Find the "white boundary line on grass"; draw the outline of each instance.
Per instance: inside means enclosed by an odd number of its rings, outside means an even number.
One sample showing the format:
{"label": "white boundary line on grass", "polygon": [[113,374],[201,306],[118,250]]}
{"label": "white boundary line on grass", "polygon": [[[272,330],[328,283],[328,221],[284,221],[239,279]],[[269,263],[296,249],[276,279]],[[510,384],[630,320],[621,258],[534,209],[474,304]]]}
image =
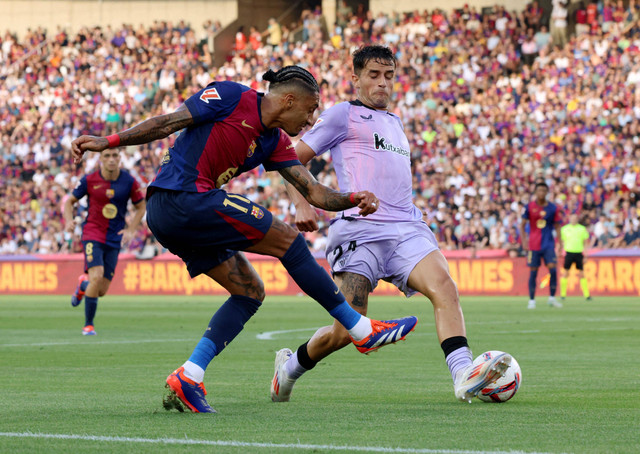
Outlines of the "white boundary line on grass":
{"label": "white boundary line on grass", "polygon": [[328,445],[265,443],[218,440],[208,440],[165,438],[149,438],[110,436],[80,435],[70,434],[55,434],[24,432],[0,432],[0,437],[13,438],[33,438],[90,441],[104,442],[157,444],[174,445],[194,445],[217,446],[290,449],[307,450],[348,451],[420,454],[546,454],[537,452],[511,451],[484,451],[427,449],[393,448],[370,446],[344,446]]}
{"label": "white boundary line on grass", "polygon": [[261,340],[274,340],[274,335],[281,334],[285,334],[297,332],[315,331],[321,327],[314,327],[312,328],[304,328],[288,330],[281,330],[264,332],[256,335],[256,339]]}

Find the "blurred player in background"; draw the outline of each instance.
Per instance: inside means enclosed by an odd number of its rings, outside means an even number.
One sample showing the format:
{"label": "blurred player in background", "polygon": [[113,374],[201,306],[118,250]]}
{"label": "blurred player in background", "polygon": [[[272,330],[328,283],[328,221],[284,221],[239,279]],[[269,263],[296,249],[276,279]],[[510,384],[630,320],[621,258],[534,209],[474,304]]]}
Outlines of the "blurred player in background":
{"label": "blurred player in background", "polygon": [[[106,294],[114,275],[121,244],[128,244],[134,236],[144,214],[146,205],[144,191],[128,171],[120,168],[120,150],[113,149],[100,154],[100,169],[83,177],[64,204],[65,230],[72,233],[75,227],[73,212],[74,205],[84,196],[88,196],[88,214],[82,228],[82,240],[84,248],[85,264],[84,273],[78,279],[78,285],[71,299],[72,306],[77,307],[85,298],[85,325],[82,331],[82,335],[95,335],[94,320],[97,309],[98,298]],[[133,202],[135,213],[128,227],[124,228],[129,198]]]}
{"label": "blurred player in background", "polygon": [[[382,46],[364,46],[353,54],[353,83],[357,91],[357,100],[339,104],[326,110],[296,146],[297,156],[304,165],[314,157],[330,150],[340,189],[346,191],[375,190],[380,199],[380,210],[364,219],[355,209],[344,210],[331,223],[326,254],[337,283],[351,305],[362,314],[367,314],[368,297],[381,279],[390,281],[408,296],[420,292],[432,301],[434,311],[437,334],[453,379],[455,395],[459,400],[468,401],[487,383],[499,378],[509,364],[511,357],[505,354],[483,364],[482,369],[474,369],[472,354],[467,342],[465,325],[456,285],[449,274],[447,261],[439,250],[436,238],[424,221],[422,211],[412,203],[412,181],[409,145],[401,120],[388,110],[396,74],[396,60],[390,49]],[[288,347],[277,352],[271,390],[272,401],[288,401],[296,380],[321,360],[349,343],[349,337],[343,326],[335,321],[332,326],[322,327],[293,353]],[[299,193],[288,188],[296,207],[296,224],[301,231],[312,231],[318,228],[316,212]]]}
{"label": "blurred player in background", "polygon": [[[530,269],[529,284],[529,298],[528,309],[536,309],[535,297],[537,273],[543,259],[550,275],[549,287],[550,295],[548,301],[548,306],[560,308],[562,304],[556,300],[555,295],[557,287],[557,257],[562,247],[562,241],[560,230],[562,217],[559,207],[553,203],[546,200],[549,190],[547,184],[543,182],[537,182],[535,188],[535,199],[526,205],[521,222],[521,236],[523,249],[527,252],[527,264]],[[554,228],[556,232],[557,244],[553,234]],[[530,230],[527,236],[527,224]]]}
{"label": "blurred player in background", "polygon": [[560,287],[562,300],[566,299],[568,283],[568,274],[573,264],[575,264],[579,276],[581,288],[584,296],[587,300],[591,300],[588,283],[584,273],[584,263],[586,259],[584,252],[585,244],[589,239],[589,233],[585,226],[578,223],[578,214],[572,213],[570,216],[570,222],[561,228],[561,237],[565,254],[563,268],[561,272]]}
{"label": "blurred player in background", "polygon": [[108,137],[81,136],[72,143],[73,156],[79,160],[85,150],[101,151],[119,144],[134,145],[148,143],[182,130],[173,147],[166,153],[156,176],[148,190],[148,226],[160,243],[184,261],[191,276],[195,277],[204,273],[225,288],[232,295],[214,314],[203,336],[188,360],[166,379],[171,394],[164,400],[165,408],[183,410],[182,404],[194,412],[215,412],[207,402],[203,381],[206,367],[240,332],[264,301],[264,283],[241,251],[247,251],[277,257],[301,289],[316,300],[337,320],[346,327],[358,350],[365,353],[404,338],[417,324],[416,316],[383,322],[368,319],[351,308],[328,274],[313,258],[301,234],[272,215],[268,210],[240,195],[228,193],[220,188],[232,178],[261,164],[268,170],[276,170],[314,205],[327,210],[339,211],[354,208],[357,215],[366,216],[376,211],[378,200],[370,191],[340,193],[320,184],[299,161],[287,134],[296,135],[309,124],[318,105],[319,89],[317,82],[309,72],[297,66],[288,66],[277,72],[269,71],[262,77],[271,83],[266,95],[234,82],[214,82],[192,96],[173,113],[151,118],[130,129]]}

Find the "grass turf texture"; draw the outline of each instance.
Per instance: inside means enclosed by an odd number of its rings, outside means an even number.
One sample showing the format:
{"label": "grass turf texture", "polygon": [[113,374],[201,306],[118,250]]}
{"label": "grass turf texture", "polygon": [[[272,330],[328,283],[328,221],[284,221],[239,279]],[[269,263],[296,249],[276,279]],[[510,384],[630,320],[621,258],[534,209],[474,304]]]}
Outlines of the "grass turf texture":
{"label": "grass turf texture", "polygon": [[[368,452],[361,447],[402,448],[403,452],[436,450],[610,453],[638,452],[640,387],[638,354],[640,343],[640,304],[636,298],[596,298],[588,303],[579,298],[568,298],[563,309],[550,309],[542,296],[535,311],[526,309],[526,298],[493,298],[465,297],[462,301],[471,346],[475,355],[493,349],[508,351],[518,359],[523,371],[523,384],[514,399],[504,404],[484,403],[475,398],[472,405],[457,402],[435,331],[431,306],[424,298],[371,298],[370,314],[377,318],[414,314],[420,318],[415,332],[404,341],[367,357],[348,347],[326,359],[297,383],[290,403],[271,403],[269,393],[275,351],[283,347],[294,349],[329,319],[320,306],[305,297],[269,297],[241,334],[209,367],[205,380],[210,404],[219,412],[216,416],[164,411],[162,404],[166,376],[186,360],[224,297],[185,297],[109,296],[100,300],[94,337],[82,337],[83,307],[71,308],[67,296],[0,296],[0,353],[3,381],[0,424],[0,452],[222,452],[226,453],[307,452]],[[155,444],[130,441],[9,437],[7,432],[40,434],[204,440],[222,445]],[[258,334],[281,330],[269,339],[257,339]],[[311,450],[295,444],[326,446]],[[330,446],[352,447],[340,451]],[[234,447],[227,442],[246,443]]]}

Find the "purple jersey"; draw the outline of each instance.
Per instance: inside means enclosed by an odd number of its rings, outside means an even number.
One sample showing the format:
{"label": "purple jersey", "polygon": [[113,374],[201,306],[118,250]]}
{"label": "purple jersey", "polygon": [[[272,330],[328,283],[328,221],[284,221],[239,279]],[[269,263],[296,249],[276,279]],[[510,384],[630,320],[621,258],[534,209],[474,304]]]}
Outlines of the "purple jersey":
{"label": "purple jersey", "polygon": [[205,192],[222,186],[235,176],[263,164],[266,170],[275,170],[299,164],[295,151],[288,136],[278,128],[267,129],[262,122],[260,107],[263,94],[235,82],[213,82],[184,102],[193,117],[193,124],[181,132],[174,145],[164,156],[157,174],[150,186],[179,191],[192,192]]}
{"label": "purple jersey", "polygon": [[114,181],[104,179],[99,170],[82,177],[72,194],[75,198],[80,199],[88,194],[88,214],[83,227],[82,241],[96,241],[107,245],[111,247],[120,248],[122,236],[119,232],[125,228],[125,217],[127,210],[127,203],[130,198],[135,205],[144,199],[144,191],[135,179],[125,170],[121,169],[118,178]]}
{"label": "purple jersey", "polygon": [[[409,145],[401,120],[395,115],[385,110],[377,110],[366,107],[359,100],[336,105],[323,112],[313,127],[301,139],[318,155],[330,150],[340,190],[345,192],[372,191],[380,201],[380,208],[374,213],[367,216],[365,220],[391,222],[422,220],[422,212],[412,203],[412,178]],[[344,211],[344,216],[358,216],[358,207]]]}

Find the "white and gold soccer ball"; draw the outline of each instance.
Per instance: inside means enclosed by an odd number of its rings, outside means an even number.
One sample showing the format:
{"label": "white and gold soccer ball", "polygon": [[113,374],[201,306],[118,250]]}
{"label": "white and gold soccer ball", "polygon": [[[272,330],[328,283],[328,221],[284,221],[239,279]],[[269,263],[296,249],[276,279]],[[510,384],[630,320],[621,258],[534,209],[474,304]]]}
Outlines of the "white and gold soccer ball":
{"label": "white and gold soccer ball", "polygon": [[[508,401],[514,396],[521,385],[522,381],[522,371],[516,359],[512,357],[511,363],[504,375],[499,379],[488,385],[477,394],[478,398],[486,402],[492,402],[499,403]],[[503,353],[502,351],[488,351],[478,356],[473,362],[474,367],[475,366],[494,357]]]}

